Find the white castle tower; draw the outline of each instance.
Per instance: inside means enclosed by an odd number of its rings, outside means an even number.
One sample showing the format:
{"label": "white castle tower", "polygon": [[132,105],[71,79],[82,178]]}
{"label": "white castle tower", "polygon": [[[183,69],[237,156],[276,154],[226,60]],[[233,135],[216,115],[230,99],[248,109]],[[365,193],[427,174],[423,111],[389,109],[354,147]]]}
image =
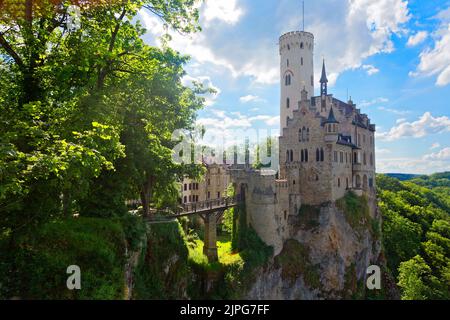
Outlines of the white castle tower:
{"label": "white castle tower", "polygon": [[296,31],[287,33],[281,36],[279,40],[280,64],[280,85],[281,89],[280,100],[280,134],[287,125],[287,118],[292,118],[293,110],[297,110],[301,99],[301,92],[304,88],[308,94],[308,98],[314,95],[314,67],[313,63],[314,43],[314,34],[303,31]]}

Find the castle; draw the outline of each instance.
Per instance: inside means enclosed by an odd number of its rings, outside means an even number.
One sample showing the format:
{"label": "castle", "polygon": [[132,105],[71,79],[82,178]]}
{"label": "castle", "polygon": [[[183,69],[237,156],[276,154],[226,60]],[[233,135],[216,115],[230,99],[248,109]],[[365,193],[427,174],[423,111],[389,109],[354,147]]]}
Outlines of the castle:
{"label": "castle", "polygon": [[[285,33],[279,38],[281,99],[280,109],[279,166],[278,174],[272,171],[256,170],[247,165],[233,165],[221,164],[213,166],[207,165],[209,180],[213,175],[210,171],[222,168],[222,174],[225,169],[237,192],[245,198],[247,216],[247,220],[266,244],[273,246],[275,255],[281,251],[284,241],[289,238],[288,218],[292,215],[297,215],[302,204],[317,205],[332,202],[343,197],[349,189],[359,195],[365,194],[373,199],[375,195],[375,125],[371,123],[367,115],[361,113],[351,100],[344,102],[333,97],[328,91],[328,82],[325,64],[323,60],[320,82],[320,96],[314,96],[314,34],[302,31]],[[208,185],[225,187],[221,182],[224,178],[216,174],[222,180],[218,183],[207,180],[200,183],[207,185],[203,188],[208,195],[206,199],[221,192],[209,190]],[[193,181],[184,181],[182,188],[184,203],[191,193],[186,188]]]}

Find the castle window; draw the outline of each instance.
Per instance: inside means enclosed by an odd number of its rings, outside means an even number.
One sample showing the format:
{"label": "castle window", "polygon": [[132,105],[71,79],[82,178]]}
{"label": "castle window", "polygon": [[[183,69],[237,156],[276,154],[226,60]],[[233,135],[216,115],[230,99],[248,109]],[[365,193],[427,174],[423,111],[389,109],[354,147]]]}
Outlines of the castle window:
{"label": "castle window", "polygon": [[289,150],[287,151],[286,152],[286,163],[289,162],[289,158],[290,158],[289,154]]}
{"label": "castle window", "polygon": [[189,190],[193,189],[192,188],[192,184],[190,182],[189,186]]}
{"label": "castle window", "polygon": [[302,141],[305,141],[306,129],[307,128],[303,127],[302,132]]}
{"label": "castle window", "polygon": [[290,45],[288,43],[287,48],[289,51],[290,49]]}
{"label": "castle window", "polygon": [[299,136],[298,135],[299,142],[302,142],[302,129],[299,129],[299,134],[298,132]]}
{"label": "castle window", "polygon": [[350,179],[346,178],[346,189],[349,189],[349,180]]}
{"label": "castle window", "polygon": [[353,163],[357,164],[358,163],[358,159],[356,151],[354,154],[354,158]]}
{"label": "castle window", "polygon": [[304,162],[304,151],[302,148],[301,153],[301,162]]}
{"label": "castle window", "polygon": [[345,163],[348,163],[348,154],[346,151],[345,156]]}
{"label": "castle window", "polygon": [[285,209],[284,214],[284,218],[286,221],[287,217],[287,212]]}
{"label": "castle window", "polygon": [[297,184],[296,183],[294,179],[293,181],[293,185]]}
{"label": "castle window", "polygon": [[289,74],[288,73],[285,77],[285,85],[287,86],[291,85],[291,75]]}
{"label": "castle window", "polygon": [[359,133],[358,136],[358,146],[361,146],[361,140],[360,142],[361,137]]}
{"label": "castle window", "polygon": [[301,64],[303,67],[303,57],[301,57]]}
{"label": "castle window", "polygon": [[364,151],[363,156],[363,164],[366,165],[367,164],[366,159],[366,154]]}
{"label": "castle window", "polygon": [[188,190],[187,189],[187,184],[184,184],[184,191]]}
{"label": "castle window", "polygon": [[286,101],[286,108],[290,108],[290,98],[287,98]]}
{"label": "castle window", "polygon": [[308,162],[308,149],[305,149],[305,162]]}
{"label": "castle window", "polygon": [[217,192],[217,197],[219,200],[220,196],[220,192]]}
{"label": "castle window", "polygon": [[338,188],[340,188],[340,178],[338,178]]}
{"label": "castle window", "polygon": [[286,127],[288,125],[289,117],[288,115],[286,118]]}
{"label": "castle window", "polygon": [[290,161],[293,162],[293,150],[290,150]]}
{"label": "castle window", "polygon": [[289,59],[287,59],[287,67],[289,67]]}
{"label": "castle window", "polygon": [[334,151],[334,162],[338,162],[338,155],[337,151]]}
{"label": "castle window", "polygon": [[184,203],[188,202],[187,201],[187,196],[184,196]]}
{"label": "castle window", "polygon": [[340,163],[343,163],[343,152],[340,152]]}
{"label": "castle window", "polygon": [[208,199],[210,199],[210,191],[208,191],[207,196]]}
{"label": "castle window", "polygon": [[306,141],[310,142],[309,141],[309,128],[307,128],[306,139]]}
{"label": "castle window", "polygon": [[363,135],[363,142],[365,145],[366,141],[366,137],[367,136]]}
{"label": "castle window", "polygon": [[302,41],[300,44],[300,48],[303,49],[304,47],[304,45]]}
{"label": "castle window", "polygon": [[320,152],[318,147],[316,150],[316,162],[319,162],[320,160]]}
{"label": "castle window", "polygon": [[192,200],[192,198],[190,194],[189,196],[189,202],[193,201]]}
{"label": "castle window", "polygon": [[373,155],[374,154],[370,153],[370,165],[373,166]]}
{"label": "castle window", "polygon": [[315,180],[318,181],[319,179],[319,177],[316,173]]}
{"label": "castle window", "polygon": [[324,151],[322,147],[320,151],[321,155],[320,153],[321,162],[325,161],[324,160]]}

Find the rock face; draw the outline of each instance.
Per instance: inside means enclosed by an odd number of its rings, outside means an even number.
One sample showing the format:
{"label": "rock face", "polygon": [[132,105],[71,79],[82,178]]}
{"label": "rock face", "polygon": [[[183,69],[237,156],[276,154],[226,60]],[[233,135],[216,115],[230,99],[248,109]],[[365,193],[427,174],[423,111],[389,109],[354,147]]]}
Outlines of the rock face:
{"label": "rock face", "polygon": [[318,207],[303,206],[298,215],[289,215],[289,239],[285,241],[281,252],[263,269],[256,272],[259,276],[247,294],[246,298],[251,299],[346,299],[363,298],[365,289],[366,269],[372,264],[376,264],[381,248],[381,242],[377,226],[381,225],[376,206],[376,200],[352,195],[350,199],[344,198],[336,202],[328,203]]}

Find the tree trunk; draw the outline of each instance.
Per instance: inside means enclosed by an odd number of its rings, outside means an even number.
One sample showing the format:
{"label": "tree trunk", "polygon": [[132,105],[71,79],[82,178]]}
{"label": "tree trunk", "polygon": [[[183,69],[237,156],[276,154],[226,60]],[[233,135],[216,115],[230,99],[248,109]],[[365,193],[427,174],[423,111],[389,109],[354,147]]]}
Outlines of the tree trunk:
{"label": "tree trunk", "polygon": [[151,196],[153,185],[153,184],[154,177],[152,176],[149,177],[148,177],[146,182],[143,184],[140,195],[141,195],[141,199],[143,210],[143,217],[146,218],[150,216],[150,206]]}
{"label": "tree trunk", "polygon": [[63,215],[65,218],[69,218],[72,212],[71,211],[71,197],[68,191],[64,192],[63,192],[62,198],[63,214]]}

